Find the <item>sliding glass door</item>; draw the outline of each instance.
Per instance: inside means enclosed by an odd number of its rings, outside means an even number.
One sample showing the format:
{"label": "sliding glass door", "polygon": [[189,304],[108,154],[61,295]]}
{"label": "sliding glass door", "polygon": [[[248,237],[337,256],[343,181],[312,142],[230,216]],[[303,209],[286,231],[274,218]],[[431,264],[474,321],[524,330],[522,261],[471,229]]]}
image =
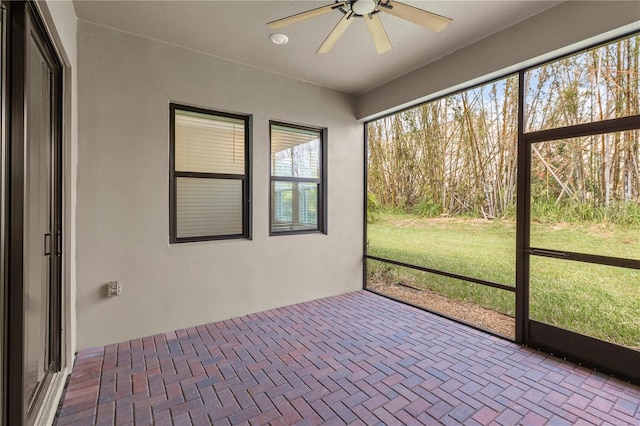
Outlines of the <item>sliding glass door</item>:
{"label": "sliding glass door", "polygon": [[9,32],[10,54],[6,71],[7,105],[11,113],[6,117],[9,124],[2,150],[7,154],[3,169],[3,189],[6,193],[6,248],[4,272],[7,301],[3,305],[7,309],[5,365],[6,399],[4,409],[7,424],[35,424],[55,373],[60,370],[61,332],[62,180],[61,97],[61,67],[39,18],[35,4],[19,2],[5,2]]}
{"label": "sliding glass door", "polygon": [[55,89],[56,67],[38,29],[32,26],[27,47],[27,119],[25,200],[24,221],[25,228],[24,247],[25,309],[25,395],[31,410],[41,388],[50,373],[55,370],[59,337],[58,310],[57,303],[59,283],[59,231],[56,226],[59,219],[59,196],[57,162],[56,95]]}

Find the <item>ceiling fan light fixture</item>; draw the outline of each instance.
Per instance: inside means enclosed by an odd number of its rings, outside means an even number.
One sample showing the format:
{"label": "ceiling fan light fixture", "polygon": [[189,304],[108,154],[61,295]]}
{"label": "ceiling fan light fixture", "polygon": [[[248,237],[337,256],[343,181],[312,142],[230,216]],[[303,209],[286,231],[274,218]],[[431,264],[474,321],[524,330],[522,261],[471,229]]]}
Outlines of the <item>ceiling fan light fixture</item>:
{"label": "ceiling fan light fixture", "polygon": [[[449,25],[452,19],[412,6],[408,5],[396,0],[334,0],[334,3],[312,9],[267,23],[272,29],[277,29],[337,10],[344,15],[318,49],[317,53],[329,53],[353,21],[355,17],[362,18],[366,25],[377,52],[382,53],[392,49],[390,41],[383,26],[378,12],[383,12],[414,23],[427,29],[439,32]],[[277,44],[282,44],[286,41],[280,43],[273,39],[281,34],[273,34],[270,39]]]}
{"label": "ceiling fan light fixture", "polygon": [[275,33],[270,36],[270,39],[274,44],[279,45],[283,45],[288,43],[289,39],[287,35],[279,33]]}
{"label": "ceiling fan light fixture", "polygon": [[363,16],[369,15],[375,11],[378,2],[375,0],[356,0],[351,3],[351,9],[355,14]]}

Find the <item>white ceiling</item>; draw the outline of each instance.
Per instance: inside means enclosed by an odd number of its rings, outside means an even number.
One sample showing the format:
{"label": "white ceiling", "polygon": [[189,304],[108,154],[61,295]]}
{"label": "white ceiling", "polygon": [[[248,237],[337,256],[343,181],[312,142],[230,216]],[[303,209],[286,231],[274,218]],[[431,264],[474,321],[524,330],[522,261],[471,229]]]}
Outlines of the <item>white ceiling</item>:
{"label": "white ceiling", "polygon": [[[106,26],[212,55],[352,94],[362,94],[396,78],[545,10],[561,2],[536,0],[488,1],[416,1],[406,0],[402,2],[454,19],[452,23],[440,34],[387,14],[380,15],[393,47],[389,52],[377,55],[364,23],[358,18],[329,54],[315,54],[316,50],[343,15],[337,10],[275,31],[267,26],[267,22],[328,4],[335,0],[315,1],[298,0],[294,1],[99,1],[75,0],[74,4],[78,19]],[[281,46],[270,43],[269,36],[275,32],[286,33],[290,40],[288,44]]]}

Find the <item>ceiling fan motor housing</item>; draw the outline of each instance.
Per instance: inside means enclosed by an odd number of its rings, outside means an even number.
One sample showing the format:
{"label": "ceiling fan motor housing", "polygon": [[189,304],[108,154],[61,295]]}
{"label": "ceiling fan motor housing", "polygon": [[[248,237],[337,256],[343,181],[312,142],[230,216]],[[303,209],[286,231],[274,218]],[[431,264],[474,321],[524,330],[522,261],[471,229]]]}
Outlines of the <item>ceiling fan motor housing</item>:
{"label": "ceiling fan motor housing", "polygon": [[350,7],[354,14],[362,16],[368,15],[374,12],[379,2],[375,0],[352,0],[350,3]]}

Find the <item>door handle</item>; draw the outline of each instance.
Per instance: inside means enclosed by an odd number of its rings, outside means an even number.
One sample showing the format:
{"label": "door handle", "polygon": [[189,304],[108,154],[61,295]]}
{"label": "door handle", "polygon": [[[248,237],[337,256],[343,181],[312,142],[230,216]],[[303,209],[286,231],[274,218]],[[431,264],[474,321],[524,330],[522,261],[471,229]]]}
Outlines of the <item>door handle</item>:
{"label": "door handle", "polygon": [[569,255],[568,253],[550,250],[538,249],[530,249],[529,252],[531,254],[542,256],[562,259],[566,259],[570,256]]}
{"label": "door handle", "polygon": [[51,255],[52,243],[51,239],[52,235],[51,233],[48,233],[44,235],[44,254],[45,256],[49,256]]}
{"label": "door handle", "polygon": [[58,231],[56,234],[56,252],[57,256],[61,256],[62,254],[62,236],[61,232]]}

